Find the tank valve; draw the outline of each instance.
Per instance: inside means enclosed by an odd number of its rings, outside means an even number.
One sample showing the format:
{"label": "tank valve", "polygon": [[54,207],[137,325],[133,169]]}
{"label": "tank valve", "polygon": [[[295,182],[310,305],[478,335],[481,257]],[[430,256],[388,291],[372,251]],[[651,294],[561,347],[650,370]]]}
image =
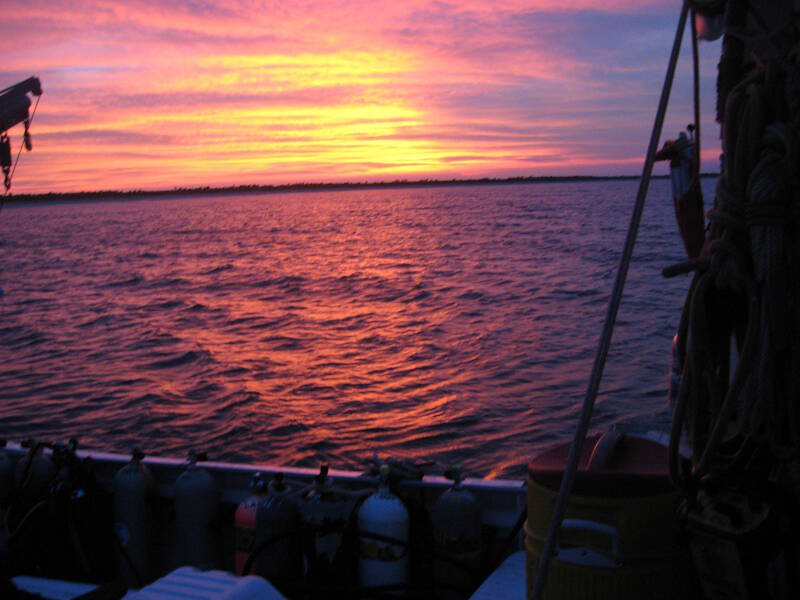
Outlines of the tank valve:
{"label": "tank valve", "polygon": [[329,465],[328,463],[322,463],[320,466],[320,470],[319,474],[315,478],[315,484],[321,485],[325,483],[328,479]]}
{"label": "tank valve", "polygon": [[462,465],[455,465],[447,469],[446,469],[444,473],[444,477],[448,479],[453,481],[456,485],[461,483],[463,479],[462,470]]}
{"label": "tank valve", "polygon": [[192,449],[189,452],[187,456],[187,466],[195,466],[199,462],[208,462],[208,454],[205,452],[198,452]]}

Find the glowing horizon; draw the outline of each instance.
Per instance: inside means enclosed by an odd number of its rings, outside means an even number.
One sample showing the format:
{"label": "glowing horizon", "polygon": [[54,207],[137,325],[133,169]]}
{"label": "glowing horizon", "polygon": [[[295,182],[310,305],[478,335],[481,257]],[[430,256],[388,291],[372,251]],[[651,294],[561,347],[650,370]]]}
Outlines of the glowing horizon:
{"label": "glowing horizon", "polygon": [[[69,8],[55,2],[34,2],[7,8],[0,18],[0,47],[6,59],[0,72],[0,88],[35,74],[41,78],[44,92],[32,128],[34,152],[22,154],[12,192],[132,189],[437,178],[639,174],[679,10],[678,1],[574,2],[568,8],[555,1],[446,4],[419,0],[381,5],[345,0],[325,4],[236,2],[161,4],[141,1],[118,3],[92,0]],[[713,111],[718,44],[702,46],[703,158],[712,162],[719,153]],[[672,137],[691,120],[689,42],[686,38],[663,138]],[[11,130],[14,153],[21,138],[20,126]]]}

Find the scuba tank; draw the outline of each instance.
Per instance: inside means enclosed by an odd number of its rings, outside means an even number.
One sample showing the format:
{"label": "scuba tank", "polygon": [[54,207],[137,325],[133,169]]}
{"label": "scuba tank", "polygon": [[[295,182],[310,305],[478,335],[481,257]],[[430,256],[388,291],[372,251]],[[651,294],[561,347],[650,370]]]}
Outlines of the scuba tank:
{"label": "scuba tank", "polygon": [[304,526],[311,534],[307,541],[308,575],[328,580],[337,575],[332,568],[344,540],[343,534],[354,502],[337,498],[331,481],[328,477],[328,464],[323,464],[313,484],[313,488],[304,499],[301,505],[301,519]]}
{"label": "scuba tank", "polygon": [[130,587],[140,587],[149,581],[151,568],[149,555],[150,529],[151,522],[148,505],[153,489],[153,480],[151,472],[142,461],[145,455],[140,449],[134,448],[130,462],[119,470],[114,477],[114,517],[117,540],[117,558],[118,572],[123,583]]}
{"label": "scuba tank", "polygon": [[249,485],[252,494],[241,502],[236,509],[234,518],[235,532],[235,571],[238,576],[244,576],[244,568],[251,553],[255,550],[257,527],[257,518],[258,508],[262,502],[266,502],[268,495],[268,487],[265,479],[259,471],[253,475]]}
{"label": "scuba tank", "polygon": [[277,473],[269,484],[261,473],[255,473],[250,485],[253,495],[243,501],[237,509],[235,517],[236,529],[236,575],[256,574],[271,581],[300,578],[302,569],[302,560],[299,541],[299,512],[297,506],[290,496],[292,492],[291,488],[285,484],[281,473]]}
{"label": "scuba tank", "polygon": [[458,593],[454,590],[470,587],[479,569],[479,561],[481,552],[482,532],[480,505],[474,495],[462,487],[461,467],[457,466],[445,472],[445,476],[454,481],[453,486],[438,498],[431,511],[436,557],[434,561],[434,575],[436,586],[442,588],[439,593],[441,597],[461,597],[464,593]]}
{"label": "scuba tank", "polygon": [[[110,511],[103,511],[102,502],[91,485],[89,470],[77,457],[77,440],[73,439],[68,443],[43,444],[30,441],[24,442],[29,451],[17,464],[13,477],[17,486],[12,492],[4,522],[8,533],[7,544],[12,571],[34,572],[42,576],[83,580],[110,575],[111,565],[106,559],[107,553],[96,551],[101,547],[106,550],[110,545],[110,538],[102,539],[103,544],[93,544],[111,530]],[[44,452],[49,447],[53,452],[47,456]]]}
{"label": "scuba tank", "polygon": [[52,460],[59,470],[50,487],[47,509],[43,516],[42,534],[38,554],[41,558],[42,573],[55,578],[79,581],[106,581],[113,578],[114,564],[114,554],[108,551],[114,546],[113,507],[111,494],[97,479],[92,459],[88,457],[82,459],[77,455],[78,439],[72,438],[67,442],[57,442],[52,445]]}
{"label": "scuba tank", "polygon": [[207,470],[197,467],[197,461],[207,461],[205,453],[198,454],[193,451],[188,454],[186,469],[178,478],[175,484],[176,540],[175,553],[179,566],[189,565],[205,570],[215,568],[218,545],[214,529],[214,523],[218,515],[220,492],[214,478]]}
{"label": "scuba tank", "polygon": [[12,490],[14,478],[14,465],[10,455],[5,451],[6,443],[6,439],[0,439],[0,516],[2,516],[6,501]]}
{"label": "scuba tank", "polygon": [[41,499],[48,493],[49,487],[56,474],[56,468],[50,456],[45,455],[44,450],[47,445],[43,443],[38,443],[30,439],[23,442],[22,446],[29,449],[25,457],[18,461],[14,474],[14,484],[18,494],[17,501],[24,506],[32,504]]}
{"label": "scuba tank", "polygon": [[[0,439],[0,524],[4,521],[5,517],[6,503],[12,491],[14,476],[14,466],[10,455],[4,450],[6,443],[6,439]],[[7,561],[8,543],[5,532],[5,528],[0,527],[0,570]]]}
{"label": "scuba tank", "polygon": [[25,456],[18,460],[14,469],[11,486],[7,493],[3,518],[4,539],[0,543],[5,549],[0,548],[0,554],[6,553],[11,563],[16,563],[17,569],[33,567],[40,570],[46,562],[41,542],[51,535],[47,514],[51,486],[55,481],[57,469],[50,455],[45,454],[46,444],[29,439],[22,442],[22,447],[27,449]]}
{"label": "scuba tank", "polygon": [[408,582],[408,564],[409,516],[408,511],[402,501],[390,491],[388,482],[390,467],[384,464],[380,468],[381,479],[378,490],[363,502],[358,512],[358,532],[399,540],[400,544],[393,544],[375,537],[364,536],[359,538],[359,581],[362,587],[389,586],[402,586]]}

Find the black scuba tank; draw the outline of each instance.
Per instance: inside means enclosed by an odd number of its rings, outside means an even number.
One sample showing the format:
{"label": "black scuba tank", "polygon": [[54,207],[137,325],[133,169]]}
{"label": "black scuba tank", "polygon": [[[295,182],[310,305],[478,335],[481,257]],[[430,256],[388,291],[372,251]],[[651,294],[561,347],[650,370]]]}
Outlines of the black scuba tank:
{"label": "black scuba tank", "polygon": [[433,525],[436,557],[434,563],[434,575],[439,597],[446,598],[456,598],[464,596],[459,590],[468,591],[475,582],[474,578],[479,570],[482,541],[481,509],[476,497],[462,485],[461,467],[455,467],[444,474],[455,483],[438,498],[432,509],[431,516]]}

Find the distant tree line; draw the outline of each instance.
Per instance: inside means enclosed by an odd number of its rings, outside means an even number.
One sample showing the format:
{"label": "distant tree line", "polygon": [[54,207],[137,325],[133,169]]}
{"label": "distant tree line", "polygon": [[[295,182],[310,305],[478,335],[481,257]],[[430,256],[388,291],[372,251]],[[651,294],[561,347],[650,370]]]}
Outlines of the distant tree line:
{"label": "distant tree line", "polygon": [[[216,187],[205,186],[197,187],[179,187],[162,190],[147,190],[137,189],[124,191],[112,190],[65,192],[52,192],[36,194],[11,194],[5,199],[18,202],[57,200],[75,200],[121,198],[129,198],[200,195],[220,195],[246,193],[280,193],[394,188],[497,185],[628,180],[638,180],[640,176],[535,176],[500,178],[454,179],[425,179],[415,180],[397,179],[392,181],[323,183],[305,182],[275,185],[243,185]],[[704,173],[701,177],[718,177],[713,173]],[[661,175],[652,178],[661,179],[669,177]]]}

